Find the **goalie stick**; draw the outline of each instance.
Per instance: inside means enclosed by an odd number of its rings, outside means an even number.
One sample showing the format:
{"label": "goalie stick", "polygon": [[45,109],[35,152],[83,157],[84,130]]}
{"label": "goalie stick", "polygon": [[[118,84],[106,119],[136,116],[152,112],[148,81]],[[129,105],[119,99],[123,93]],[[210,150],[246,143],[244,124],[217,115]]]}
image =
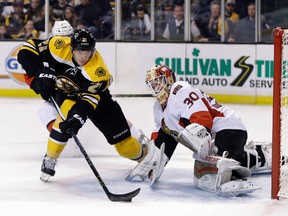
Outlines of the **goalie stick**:
{"label": "goalie stick", "polygon": [[[137,189],[131,192],[123,194],[115,194],[110,192],[106,186],[100,175],[96,169],[90,158],[75,133],[71,130],[71,134],[76,143],[79,148],[81,152],[84,156],[87,162],[94,174],[98,180],[100,184],[107,196],[111,201],[119,202],[131,202],[133,198],[139,194],[140,190],[140,188]],[[50,98],[58,113],[63,120],[65,120],[65,118],[59,107],[53,97],[50,97]]]}

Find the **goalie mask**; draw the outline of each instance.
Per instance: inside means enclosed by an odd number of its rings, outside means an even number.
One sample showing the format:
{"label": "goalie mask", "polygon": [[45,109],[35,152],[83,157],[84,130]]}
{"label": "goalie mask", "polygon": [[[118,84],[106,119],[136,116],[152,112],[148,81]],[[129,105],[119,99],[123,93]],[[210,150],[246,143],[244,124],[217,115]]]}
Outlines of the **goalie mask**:
{"label": "goalie mask", "polygon": [[169,95],[171,86],[173,85],[176,80],[174,73],[170,68],[164,65],[158,65],[148,70],[146,74],[146,85],[151,92],[153,96],[155,96],[161,105],[164,106],[166,105]]}

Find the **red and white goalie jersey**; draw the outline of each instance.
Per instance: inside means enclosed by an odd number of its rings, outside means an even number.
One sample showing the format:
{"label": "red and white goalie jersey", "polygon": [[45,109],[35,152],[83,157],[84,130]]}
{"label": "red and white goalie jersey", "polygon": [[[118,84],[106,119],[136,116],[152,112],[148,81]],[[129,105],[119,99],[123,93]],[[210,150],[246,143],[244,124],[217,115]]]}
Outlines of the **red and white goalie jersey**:
{"label": "red and white goalie jersey", "polygon": [[156,126],[153,131],[152,138],[154,138],[159,129],[164,126],[168,127],[171,132],[175,131],[177,135],[181,131],[188,125],[192,123],[197,123],[204,126],[211,132],[212,136],[217,132],[226,129],[235,129],[246,130],[245,126],[242,122],[239,116],[231,109],[222,105],[218,104],[215,99],[207,95],[197,88],[194,87],[187,82],[183,81],[178,81],[172,85],[166,107],[163,109],[157,100],[155,103],[153,108],[154,114],[154,119]]}

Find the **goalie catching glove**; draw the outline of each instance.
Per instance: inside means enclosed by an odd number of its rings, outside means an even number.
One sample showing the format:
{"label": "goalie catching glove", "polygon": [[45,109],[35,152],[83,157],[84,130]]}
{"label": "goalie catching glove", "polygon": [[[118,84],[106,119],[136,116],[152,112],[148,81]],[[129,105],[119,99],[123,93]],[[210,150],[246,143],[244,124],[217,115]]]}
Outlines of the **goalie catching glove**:
{"label": "goalie catching glove", "polygon": [[78,133],[79,129],[83,126],[87,119],[87,116],[77,111],[78,110],[72,107],[72,108],[68,113],[67,119],[60,123],[59,126],[60,129],[62,133],[66,135],[70,138],[71,138],[71,131],[72,131],[76,134]]}
{"label": "goalie catching glove", "polygon": [[196,158],[199,157],[199,159],[205,160],[209,153],[212,149],[213,145],[211,140],[211,136],[207,131],[205,127],[196,123],[193,123],[189,125],[179,133],[176,139],[179,142],[194,152],[196,156]]}
{"label": "goalie catching glove", "polygon": [[31,82],[30,87],[32,89],[36,92],[34,93],[40,94],[41,96],[44,100],[48,100],[49,98],[55,94],[55,83],[57,78],[54,74],[54,72],[52,69],[45,67],[37,72],[33,81]]}

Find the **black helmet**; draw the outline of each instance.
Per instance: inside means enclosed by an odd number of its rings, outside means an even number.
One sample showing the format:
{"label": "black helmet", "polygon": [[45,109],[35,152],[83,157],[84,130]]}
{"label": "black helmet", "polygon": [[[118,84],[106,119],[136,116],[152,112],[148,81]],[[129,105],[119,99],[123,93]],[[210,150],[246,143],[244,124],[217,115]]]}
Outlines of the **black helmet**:
{"label": "black helmet", "polygon": [[71,44],[72,50],[76,49],[81,50],[92,50],[96,47],[95,46],[96,41],[92,33],[87,29],[76,29],[73,34],[71,40]]}

